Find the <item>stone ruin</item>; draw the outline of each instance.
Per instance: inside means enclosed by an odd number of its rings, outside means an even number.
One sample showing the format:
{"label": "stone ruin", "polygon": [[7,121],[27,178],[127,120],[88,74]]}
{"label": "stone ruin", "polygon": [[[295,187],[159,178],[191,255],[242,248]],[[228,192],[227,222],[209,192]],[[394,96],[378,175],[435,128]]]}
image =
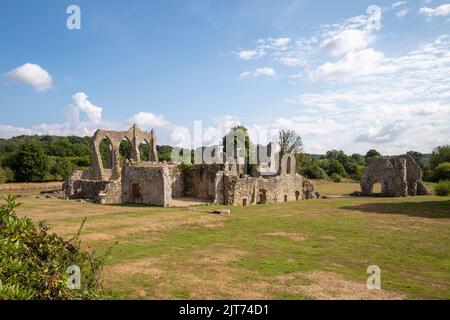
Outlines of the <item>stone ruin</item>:
{"label": "stone ruin", "polygon": [[376,195],[373,192],[373,187],[375,183],[381,183],[381,196],[386,197],[403,197],[421,195],[430,195],[422,180],[422,172],[419,166],[411,156],[407,155],[403,155],[393,159],[392,163],[388,159],[380,158],[376,158],[370,161],[364,172],[360,182],[361,188],[361,192],[357,192],[353,195],[370,196]]}
{"label": "stone ruin", "polygon": [[[156,136],[153,130],[149,133],[143,132],[135,125],[127,131],[123,132],[98,130],[92,138],[92,165],[90,169],[82,171],[77,171],[64,183],[64,190],[67,197],[71,199],[88,199],[103,204],[136,203],[163,206],[172,206],[175,200],[179,203],[183,203],[183,199],[197,199],[209,203],[232,205],[270,204],[307,199],[312,199],[318,197],[313,183],[295,172],[296,164],[294,154],[286,154],[281,159],[278,173],[271,175],[261,175],[251,176],[245,173],[245,167],[237,162],[232,163],[225,161],[221,164],[206,164],[180,165],[170,162],[159,162],[156,147]],[[119,152],[121,142],[125,139],[129,141],[132,147],[131,158],[121,167]],[[100,151],[100,143],[106,138],[110,143],[109,157],[111,169],[104,168]],[[149,161],[142,161],[139,148],[142,141],[149,145]]]}

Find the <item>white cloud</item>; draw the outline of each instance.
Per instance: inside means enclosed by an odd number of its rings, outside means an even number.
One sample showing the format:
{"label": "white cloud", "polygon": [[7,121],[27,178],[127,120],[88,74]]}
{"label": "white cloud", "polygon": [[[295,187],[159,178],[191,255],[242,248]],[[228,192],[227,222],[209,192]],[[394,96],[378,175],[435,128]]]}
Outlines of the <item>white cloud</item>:
{"label": "white cloud", "polygon": [[152,113],[148,112],[139,112],[132,117],[130,121],[133,123],[135,123],[140,126],[149,128],[158,127],[170,127],[171,125],[170,121],[164,119],[163,115],[158,116]]}
{"label": "white cloud", "polygon": [[[309,152],[324,152],[326,147],[318,148],[322,145],[327,147],[331,138],[333,148],[340,148],[349,152],[362,152],[374,147],[387,154],[399,154],[411,150],[429,152],[435,146],[448,143],[450,127],[450,36],[442,36],[432,42],[426,43],[416,49],[397,57],[380,57],[378,65],[384,73],[375,68],[376,73],[371,72],[352,78],[347,82],[332,82],[328,85],[322,84],[322,90],[303,94],[289,101],[299,105],[299,112],[312,121],[316,118],[324,118],[333,120],[337,123],[329,127],[330,134],[316,130],[313,135],[303,130],[306,147]],[[308,145],[308,141],[313,141],[316,146]]]}
{"label": "white cloud", "polygon": [[40,92],[48,90],[52,87],[52,78],[48,72],[39,65],[35,64],[27,63],[3,75],[13,81],[21,83],[25,83],[33,86],[36,91]]}
{"label": "white cloud", "polygon": [[247,60],[258,59],[265,55],[265,54],[264,50],[260,49],[261,50],[243,50],[239,52],[237,52],[237,56],[242,60]]}
{"label": "white cloud", "polygon": [[286,37],[285,38],[271,39],[270,42],[273,46],[278,47],[283,47],[288,45],[291,41],[291,39]]}
{"label": "white cloud", "polygon": [[409,12],[409,9],[405,9],[398,11],[396,14],[396,15],[398,18],[402,18],[406,16]]}
{"label": "white cloud", "polygon": [[408,2],[404,1],[400,1],[396,2],[392,4],[392,8],[395,8],[406,4]]}
{"label": "white cloud", "polygon": [[389,65],[385,59],[383,53],[376,51],[373,49],[366,49],[356,52],[350,52],[341,60],[335,63],[330,63],[328,62],[320,66],[314,71],[310,73],[311,79],[340,80],[346,80],[357,77],[395,71],[394,67]]}
{"label": "white cloud", "polygon": [[276,73],[274,69],[273,68],[265,67],[261,67],[263,68],[258,68],[254,71],[246,71],[241,73],[240,76],[242,78],[257,77],[264,76],[268,77],[272,77],[276,76]]}
{"label": "white cloud", "polygon": [[450,4],[444,4],[436,8],[424,7],[423,7],[419,9],[419,13],[424,15],[428,17],[428,18],[441,16],[441,17],[450,15]]}
{"label": "white cloud", "polygon": [[384,126],[378,130],[373,128],[369,128],[366,133],[363,134],[356,137],[355,142],[366,142],[378,144],[383,143],[389,143],[401,137],[403,132],[407,126],[404,122],[393,122]]}
{"label": "white cloud", "polygon": [[77,92],[76,94],[72,96],[72,98],[76,107],[80,109],[81,111],[85,112],[90,122],[94,124],[98,124],[102,122],[102,114],[103,108],[97,106],[91,103],[88,99],[89,96],[83,92]]}
{"label": "white cloud", "polygon": [[322,45],[330,54],[335,55],[340,55],[344,53],[351,52],[365,48],[374,41],[374,36],[367,30],[361,30],[349,29],[335,34],[328,38],[323,41]]}

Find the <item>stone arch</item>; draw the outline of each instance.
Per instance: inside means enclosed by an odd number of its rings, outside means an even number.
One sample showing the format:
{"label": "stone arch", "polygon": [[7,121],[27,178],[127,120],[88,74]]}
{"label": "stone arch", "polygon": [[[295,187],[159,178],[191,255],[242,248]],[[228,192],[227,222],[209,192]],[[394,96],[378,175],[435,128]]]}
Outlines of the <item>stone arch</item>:
{"label": "stone arch", "polygon": [[266,204],[267,202],[267,189],[261,188],[258,191],[258,199],[257,203],[260,204]]}
{"label": "stone arch", "polygon": [[133,153],[133,149],[134,147],[132,141],[126,136],[124,136],[120,142],[119,145],[120,167],[122,168],[127,160],[134,160]]}
{"label": "stone arch", "polygon": [[280,165],[280,174],[283,175],[287,175],[294,174],[295,172],[296,164],[295,155],[293,154],[286,154],[281,158]]}
{"label": "stone arch", "polygon": [[111,140],[106,136],[100,141],[99,148],[101,160],[101,165],[102,169],[112,169],[113,165],[113,146]]}
{"label": "stone arch", "polygon": [[139,157],[140,161],[150,161],[150,153],[151,149],[149,141],[146,140],[148,139],[144,139],[140,141],[139,140],[138,148],[137,148],[139,152]]}

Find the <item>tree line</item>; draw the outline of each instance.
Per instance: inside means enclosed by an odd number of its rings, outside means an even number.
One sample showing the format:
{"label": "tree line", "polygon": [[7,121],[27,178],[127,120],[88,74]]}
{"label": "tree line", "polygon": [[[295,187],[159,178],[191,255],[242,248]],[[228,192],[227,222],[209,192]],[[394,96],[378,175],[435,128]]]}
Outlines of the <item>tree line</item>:
{"label": "tree line", "polygon": [[[90,138],[73,136],[66,137],[50,136],[19,136],[9,139],[0,139],[0,182],[36,182],[62,180],[71,175],[74,171],[89,168],[91,164],[90,155],[91,151]],[[279,135],[280,153],[295,153],[297,161],[297,172],[311,179],[331,179],[338,182],[343,178],[356,180],[360,179],[368,162],[374,158],[383,156],[376,150],[370,150],[364,155],[355,153],[350,155],[345,154],[343,150],[331,150],[322,155],[307,154],[302,151],[303,144],[301,137],[291,130],[280,130]],[[431,154],[424,154],[414,151],[408,152],[422,168],[425,181],[437,181],[450,179],[450,145],[443,145],[435,148]],[[163,161],[170,161],[171,157],[172,147],[167,145],[157,146],[159,159]],[[121,161],[131,157],[131,145],[125,139],[120,148]],[[105,143],[101,143],[100,150],[104,166],[108,168],[109,146]],[[148,150],[148,145],[142,143],[140,150],[143,160],[147,160]],[[245,137],[245,147],[249,149],[251,144],[250,137]],[[240,126],[232,129],[229,134],[238,129],[246,131],[246,127]],[[248,172],[252,173],[256,169],[254,165],[249,165]],[[394,157],[384,156],[389,159]]]}

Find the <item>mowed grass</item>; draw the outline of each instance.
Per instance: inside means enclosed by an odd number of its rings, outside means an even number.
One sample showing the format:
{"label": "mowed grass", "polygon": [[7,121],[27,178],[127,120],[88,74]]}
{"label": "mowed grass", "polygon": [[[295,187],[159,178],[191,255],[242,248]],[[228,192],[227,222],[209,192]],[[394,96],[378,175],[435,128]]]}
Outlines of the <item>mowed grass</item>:
{"label": "mowed grass", "polygon": [[[48,199],[36,199],[32,193],[26,191],[22,199],[24,205],[17,211],[36,220],[46,220],[54,231],[68,237],[75,233],[84,217],[88,217],[83,234],[84,245],[91,245],[100,253],[117,241],[105,268],[105,287],[117,293],[118,298],[147,299],[450,299],[450,197],[370,198],[358,198],[348,197],[302,201],[275,205],[232,207],[230,218],[201,211],[224,206],[195,207],[196,211],[183,208],[163,208],[133,205],[104,206],[82,202]],[[333,183],[317,182],[317,190],[324,195],[345,195],[360,189],[356,183]],[[367,290],[367,268],[370,264],[381,267],[381,290]]]}

